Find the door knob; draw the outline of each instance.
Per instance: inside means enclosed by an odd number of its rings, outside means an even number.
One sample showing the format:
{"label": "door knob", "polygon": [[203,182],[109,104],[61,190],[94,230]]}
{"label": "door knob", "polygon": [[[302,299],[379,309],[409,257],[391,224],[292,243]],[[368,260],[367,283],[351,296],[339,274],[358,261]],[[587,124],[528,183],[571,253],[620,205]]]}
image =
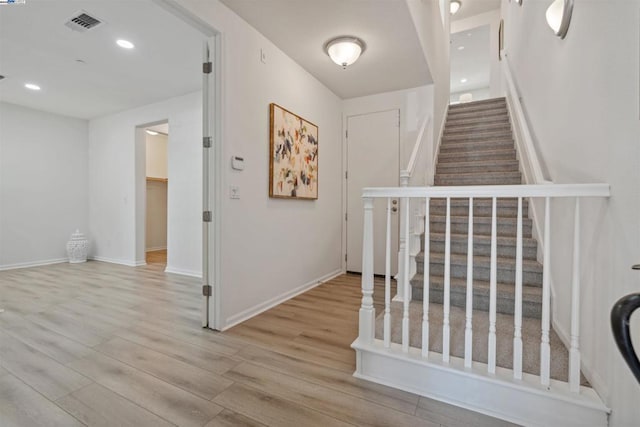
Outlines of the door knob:
{"label": "door knob", "polygon": [[634,270],[640,270],[640,264],[636,264],[631,267]]}
{"label": "door knob", "polygon": [[398,201],[394,199],[393,201],[392,199],[392,204],[395,205],[397,205]]}
{"label": "door knob", "polygon": [[397,207],[392,207],[392,212],[397,212],[398,211]]}

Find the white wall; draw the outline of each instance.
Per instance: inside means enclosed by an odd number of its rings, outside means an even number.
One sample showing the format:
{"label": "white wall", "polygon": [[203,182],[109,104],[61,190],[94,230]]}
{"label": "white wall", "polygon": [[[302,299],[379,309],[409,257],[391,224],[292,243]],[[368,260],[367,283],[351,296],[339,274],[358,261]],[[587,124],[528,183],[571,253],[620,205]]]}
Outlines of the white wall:
{"label": "white wall", "polygon": [[450,94],[450,102],[451,104],[459,102],[459,97],[463,94],[471,93],[473,98],[472,100],[475,101],[492,98],[491,89],[487,87],[488,88],[482,88],[473,90],[454,93]]}
{"label": "white wall", "polygon": [[467,18],[454,21],[451,22],[451,32],[452,34],[486,25],[490,25],[490,46],[489,50],[490,58],[490,76],[489,89],[490,93],[488,97],[494,98],[502,95],[502,90],[501,86],[502,80],[500,61],[498,55],[499,46],[498,42],[499,38],[499,28],[501,16],[500,8],[496,10],[480,14]]}
{"label": "white wall", "polygon": [[167,240],[168,252],[167,271],[201,276],[202,216],[202,108],[201,93],[197,92],[146,106],[91,120],[89,126],[90,143],[89,156],[90,221],[91,233],[95,242],[93,254],[94,258],[131,265],[144,264],[145,252],[145,135],[144,130],[138,126],[168,119],[171,131],[168,144],[168,233]]}
{"label": "white wall", "polygon": [[[438,141],[444,125],[444,120],[449,103],[450,91],[450,62],[449,58],[450,24],[450,14],[445,12],[443,22],[439,2],[424,0],[406,0],[428,64],[434,83],[434,104],[433,137],[434,141]],[[444,0],[444,8],[448,11],[450,0]],[[435,157],[438,143],[433,145]]]}
{"label": "white wall", "polygon": [[[222,33],[223,80],[222,135],[224,175],[223,180],[221,255],[222,328],[248,317],[289,296],[341,271],[341,221],[342,215],[341,192],[341,100],[269,41],[218,1],[183,0],[181,4]],[[319,198],[315,201],[272,199],[268,198],[269,146],[269,105],[275,102],[319,126]],[[230,159],[233,154],[245,157],[245,171],[231,171]],[[240,200],[230,200],[228,191],[230,185],[239,186]],[[266,52],[266,65],[260,61],[260,48]]]}
{"label": "white wall", "polygon": [[[513,2],[502,0],[502,11],[506,24],[505,47],[535,141],[552,180],[557,183],[607,182],[611,185],[611,198],[607,201],[586,201],[582,207],[582,301],[581,344],[584,371],[591,383],[612,409],[610,425],[614,427],[637,425],[640,418],[640,388],[617,351],[610,331],[609,312],[615,301],[622,296],[640,290],[640,275],[629,268],[640,260],[640,192],[637,187],[640,181],[639,59],[639,2],[622,0],[576,2],[568,34],[564,40],[557,38],[546,24],[545,11],[549,2],[525,1],[522,7]],[[552,213],[552,234],[553,280],[556,297],[553,317],[565,335],[568,331],[568,301],[572,251],[566,249],[571,240],[572,205],[557,204]],[[640,324],[632,325],[636,340],[640,339]]]}
{"label": "white wall", "polygon": [[146,148],[146,177],[164,178],[168,178],[168,161],[167,157],[168,149],[168,136],[160,134],[154,135],[145,134]]}
{"label": "white wall", "polygon": [[87,161],[88,156],[87,121],[43,112],[7,103],[0,103],[0,269],[67,260],[65,245],[71,234],[78,228],[84,232],[88,231],[88,206]]}

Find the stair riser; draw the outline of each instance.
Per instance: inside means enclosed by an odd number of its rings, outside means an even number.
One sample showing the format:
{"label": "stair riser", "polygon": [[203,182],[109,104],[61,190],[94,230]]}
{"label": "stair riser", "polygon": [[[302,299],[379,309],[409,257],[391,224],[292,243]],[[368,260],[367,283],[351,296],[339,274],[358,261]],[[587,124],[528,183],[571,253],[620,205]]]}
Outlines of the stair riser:
{"label": "stair riser", "polygon": [[[497,257],[515,258],[516,250],[515,244],[497,244]],[[473,255],[484,256],[490,257],[491,253],[491,247],[490,243],[478,243],[474,242],[473,249]],[[467,254],[467,242],[452,240],[451,243],[451,253],[465,255]],[[532,260],[537,260],[537,248],[534,246],[523,246],[523,259]],[[430,243],[430,249],[432,253],[445,253],[445,243],[441,240],[435,241],[432,239]],[[422,248],[424,248],[424,241],[422,241]]]}
{"label": "stair riser", "polygon": [[[503,283],[515,283],[515,268],[504,266],[496,268],[497,281]],[[538,272],[528,271],[523,267],[523,285],[542,287],[542,273]],[[473,272],[473,277],[477,280],[490,281],[490,267],[478,263],[474,263]],[[450,265],[451,277],[455,278],[466,279],[467,265],[457,265],[453,263]],[[444,275],[444,262],[430,262],[430,275],[440,276]],[[421,274],[425,271],[423,262],[417,261],[417,272]]]}
{"label": "stair riser", "polygon": [[521,177],[502,178],[504,177],[471,177],[441,178],[436,175],[434,182],[435,186],[455,186],[478,185],[518,185],[522,183]]}
{"label": "stair riser", "polygon": [[436,171],[437,174],[450,174],[457,173],[457,174],[486,172],[492,173],[499,172],[519,172],[519,168],[517,163],[510,162],[508,163],[496,163],[492,165],[481,165],[477,166],[471,165],[466,165],[460,166],[454,163],[437,166]]}
{"label": "stair riser", "polygon": [[[502,297],[496,297],[496,313],[514,314],[514,302],[513,297]],[[541,304],[524,300],[522,307],[522,313],[524,317],[537,318],[541,318]],[[452,306],[466,308],[466,290],[462,289],[451,288],[450,293],[450,303]],[[489,311],[490,303],[489,297],[474,290],[473,303],[474,310]],[[442,288],[436,287],[430,287],[429,292],[429,301],[434,303],[443,304],[444,300],[444,292]],[[412,300],[423,301],[423,289],[421,284],[416,284],[412,289]]]}
{"label": "stair riser", "polygon": [[447,116],[447,121],[457,122],[455,121],[470,120],[488,119],[492,120],[496,118],[503,118],[508,117],[508,110],[503,107],[493,108],[495,109],[485,110],[479,110],[468,112],[450,112]]}
{"label": "stair riser", "polygon": [[[453,153],[457,154],[476,153],[484,151],[497,151],[513,149],[513,141],[509,140],[505,140],[501,141],[484,142],[478,141],[462,143],[443,144],[440,148],[440,154],[446,154]],[[456,161],[463,161],[461,158]]]}
{"label": "stair riser", "polygon": [[510,132],[511,128],[509,123],[487,123],[472,125],[452,125],[448,123],[445,127],[444,134],[445,137],[450,137],[458,135],[467,135],[476,133],[505,132]]}
{"label": "stair riser", "polygon": [[449,118],[447,120],[445,126],[472,126],[478,124],[510,124],[509,116],[505,113],[506,114],[500,114],[496,113],[498,114],[477,118],[479,117],[457,118],[453,119]]}
{"label": "stair riser", "polygon": [[498,160],[498,159],[511,160],[516,159],[516,155],[515,151],[511,146],[510,148],[498,151],[473,151],[451,152],[443,152],[441,147],[438,157],[438,164],[445,164],[453,162],[462,162],[485,161],[489,159],[493,159]]}
{"label": "stair riser", "polygon": [[459,104],[449,107],[448,116],[453,115],[465,113],[470,113],[483,112],[495,110],[499,109],[507,111],[507,107],[505,102],[491,102],[483,105],[479,105]]}
{"label": "stair riser", "polygon": [[[503,217],[513,218],[517,217],[517,206],[501,207],[499,206],[496,213],[499,218],[505,218]],[[492,208],[490,204],[489,206],[474,206],[473,214],[477,217],[488,217],[492,216]],[[462,206],[451,206],[450,211],[452,216],[463,216],[468,217],[468,207]],[[445,216],[446,214],[446,206],[432,206],[429,211],[434,215]],[[523,204],[523,217],[527,217],[527,209]]]}
{"label": "stair riser", "polygon": [[504,141],[511,141],[513,144],[513,136],[511,131],[503,131],[499,132],[468,133],[457,135],[444,135],[442,139],[442,145],[470,142],[478,143],[479,142]]}
{"label": "stair riser", "polygon": [[[516,235],[516,227],[515,222],[511,223],[506,223],[498,221],[496,230],[498,236],[515,237]],[[491,235],[491,225],[488,223],[478,223],[474,220],[474,234],[489,236]],[[451,232],[457,234],[466,234],[468,229],[468,223],[455,223],[451,222]],[[445,222],[434,222],[432,221],[430,225],[431,230],[438,233],[445,233]],[[523,220],[523,237],[531,237],[531,229],[532,229],[530,220]]]}

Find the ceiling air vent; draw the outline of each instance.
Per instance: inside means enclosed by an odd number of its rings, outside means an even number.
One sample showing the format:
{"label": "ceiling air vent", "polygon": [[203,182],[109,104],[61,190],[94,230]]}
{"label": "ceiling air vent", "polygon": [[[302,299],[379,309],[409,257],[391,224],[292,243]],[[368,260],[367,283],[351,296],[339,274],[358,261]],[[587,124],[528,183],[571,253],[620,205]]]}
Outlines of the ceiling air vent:
{"label": "ceiling air vent", "polygon": [[75,31],[84,32],[94,28],[102,24],[102,21],[90,15],[85,11],[79,11],[64,24],[71,29]]}

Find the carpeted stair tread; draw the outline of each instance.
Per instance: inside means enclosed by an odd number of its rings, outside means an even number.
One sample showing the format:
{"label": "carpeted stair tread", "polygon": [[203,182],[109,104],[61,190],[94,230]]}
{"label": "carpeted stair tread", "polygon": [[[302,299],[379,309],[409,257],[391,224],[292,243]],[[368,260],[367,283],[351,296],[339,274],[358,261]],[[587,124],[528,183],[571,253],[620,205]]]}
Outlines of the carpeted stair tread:
{"label": "carpeted stair tread", "polygon": [[483,140],[470,140],[458,142],[453,142],[444,144],[440,147],[440,151],[442,154],[451,153],[489,151],[509,150],[513,148],[513,140],[506,138],[501,139],[489,140],[481,141]]}
{"label": "carpeted stair tread", "polygon": [[508,176],[453,176],[449,177],[443,176],[436,176],[434,180],[435,185],[440,186],[462,186],[485,185],[518,185],[522,183],[519,171],[517,174],[511,174]]}
{"label": "carpeted stair tread", "polygon": [[512,145],[510,148],[499,147],[497,148],[490,148],[484,151],[479,151],[469,150],[462,152],[444,152],[440,151],[438,158],[438,164],[461,161],[475,161],[481,159],[516,159],[516,152]]}
{"label": "carpeted stair tread", "polygon": [[436,168],[436,174],[467,173],[501,172],[519,172],[519,164],[517,160],[511,159],[483,160],[474,162],[462,161],[438,164]]}
{"label": "carpeted stair tread", "polygon": [[471,132],[478,132],[482,133],[495,132],[507,132],[511,130],[510,122],[483,122],[485,123],[465,124],[455,124],[457,125],[448,124],[445,126],[444,133],[445,136],[451,136],[461,134],[467,134]]}
{"label": "carpeted stair tread", "polygon": [[498,130],[496,131],[477,132],[451,135],[443,135],[442,144],[443,147],[450,143],[463,142],[474,142],[491,140],[496,139],[503,139],[512,140],[512,134],[511,130]]}
{"label": "carpeted stair tread", "polygon": [[494,108],[483,110],[462,111],[458,112],[452,112],[450,111],[447,117],[447,121],[450,120],[454,121],[459,120],[474,118],[493,118],[499,116],[503,117],[508,114],[507,106],[497,106]]}
{"label": "carpeted stair tread", "polygon": [[[517,239],[514,237],[498,236],[496,248],[498,256],[513,256],[516,251],[516,245]],[[475,255],[490,256],[491,250],[491,236],[483,235],[476,235],[474,232],[473,241],[473,252]],[[466,233],[457,233],[450,236],[451,253],[467,255],[468,238]],[[523,239],[523,259],[536,260],[537,254],[537,241],[532,238],[528,237]],[[431,252],[444,252],[445,238],[445,233],[430,232],[430,248]],[[424,233],[421,237],[422,246],[424,249]]]}
{"label": "carpeted stair tread", "polygon": [[[542,274],[543,270],[542,265],[535,260],[531,260],[523,259],[522,266],[524,272],[530,272]],[[496,264],[498,269],[506,269],[515,271],[515,258],[505,257],[496,257]],[[483,268],[490,268],[491,264],[491,257],[474,254],[473,261],[474,267]],[[467,260],[466,253],[465,255],[451,253],[450,256],[450,265],[462,266],[466,269],[464,271],[466,274]],[[431,264],[444,264],[446,254],[437,252],[431,252],[430,261],[431,259]],[[416,255],[416,261],[419,266],[424,263],[424,253],[422,252]]]}
{"label": "carpeted stair tread", "polygon": [[489,123],[510,123],[509,119],[505,116],[504,111],[500,110],[488,116],[480,117],[473,115],[469,117],[465,118],[465,117],[447,120],[445,126],[462,126]]}

